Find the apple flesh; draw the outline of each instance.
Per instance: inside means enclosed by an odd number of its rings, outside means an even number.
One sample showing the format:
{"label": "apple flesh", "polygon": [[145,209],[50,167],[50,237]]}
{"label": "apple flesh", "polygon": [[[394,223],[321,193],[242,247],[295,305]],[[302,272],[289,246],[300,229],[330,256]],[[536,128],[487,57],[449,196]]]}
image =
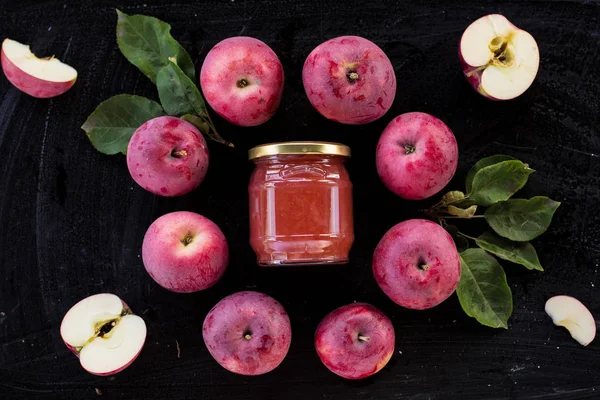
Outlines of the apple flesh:
{"label": "apple flesh", "polygon": [[279,106],[283,92],[284,76],[283,68],[279,59],[275,53],[268,45],[257,39],[249,37],[234,37],[223,40],[214,46],[207,55],[202,66],[200,76],[200,84],[206,100],[216,113],[235,125],[244,126],[255,126],[264,123],[270,119]]}
{"label": "apple flesh", "polygon": [[178,196],[188,193],[198,187],[203,180],[207,172],[209,163],[209,154],[206,142],[202,135],[195,126],[188,122],[178,118],[169,116],[162,116],[150,120],[141,125],[134,133],[128,145],[127,156],[127,164],[130,173],[135,182],[145,189],[155,194],[163,196]]}
{"label": "apple flesh", "polygon": [[451,130],[439,119],[431,115],[419,111],[402,114],[391,121],[384,130],[379,140],[376,150],[376,163],[378,174],[386,187],[400,197],[411,200],[418,200],[427,198],[437,193],[445,187],[452,178],[457,168],[458,162],[458,147],[456,139]]}
{"label": "apple flesh", "polygon": [[0,59],[3,71],[8,80],[16,87],[23,92],[37,98],[50,98],[62,94],[71,88],[74,84],[77,78],[77,71],[72,67],[61,62],[57,59],[53,57],[38,59],[31,51],[29,47],[10,39],[5,39],[2,44]]}
{"label": "apple flesh", "polygon": [[281,304],[271,297],[261,293],[250,291],[244,291],[227,296],[214,306],[205,319],[203,325],[203,339],[210,353],[217,362],[226,369],[237,374],[248,375],[259,375],[267,373],[276,368],[284,359],[289,349],[291,342],[291,330],[289,317]]}
{"label": "apple flesh", "polygon": [[304,64],[302,76],[305,91],[312,105],[317,111],[328,119],[346,124],[364,124],[378,119],[384,115],[392,105],[396,92],[396,79],[393,67],[388,57],[376,44],[364,38],[356,36],[343,36],[326,41],[315,48],[309,55]]}
{"label": "apple flesh", "polygon": [[430,221],[421,219],[412,219],[398,224],[391,228],[380,241],[375,250],[373,258],[373,271],[376,281],[385,294],[392,300],[403,307],[420,310],[432,308],[447,299],[455,290],[460,280],[461,268],[459,256],[452,237],[440,226]]}
{"label": "apple flesh", "polygon": [[562,326],[566,328],[574,339],[582,345],[587,346],[594,340],[596,332],[596,323],[594,318],[588,309],[578,300],[569,296],[560,295],[550,298],[545,305],[545,311],[551,317],[554,324],[558,326]]}
{"label": "apple flesh", "polygon": [[492,14],[483,17],[472,23],[465,31],[462,36],[459,47],[460,63],[466,78],[476,91],[486,97],[496,100],[506,100],[516,98],[527,90],[533,82],[537,73],[540,59],[538,46],[534,38],[527,32],[518,28],[501,15],[497,14]]}
{"label": "apple flesh", "polygon": [[145,342],[146,334],[146,326],[142,318],[133,314],[126,304],[117,295],[102,293],[85,298],[73,306],[63,318],[60,330],[62,339],[68,348],[79,357],[81,365],[89,373],[102,376],[111,375],[121,371],[130,365],[139,354]]}
{"label": "apple flesh", "polygon": [[395,334],[393,326],[388,317],[374,306],[364,303],[353,303],[334,310],[321,321],[317,328],[315,336],[315,347],[319,357],[326,367],[334,373],[347,379],[362,379],[377,373],[387,364],[393,355],[395,343]]}
{"label": "apple flesh", "polygon": [[228,265],[229,255],[228,245],[224,235],[217,225],[207,218],[192,212],[180,211],[163,215],[153,222],[144,236],[142,247],[142,258],[145,268],[151,277],[162,287],[173,292],[188,293],[203,290],[212,286],[218,282],[223,275]]}

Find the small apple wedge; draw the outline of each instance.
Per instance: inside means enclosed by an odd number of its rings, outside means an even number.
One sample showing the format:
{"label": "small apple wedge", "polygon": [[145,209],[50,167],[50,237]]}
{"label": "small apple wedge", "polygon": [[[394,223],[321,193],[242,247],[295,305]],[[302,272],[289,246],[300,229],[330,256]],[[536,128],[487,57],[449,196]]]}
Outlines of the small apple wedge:
{"label": "small apple wedge", "polygon": [[588,309],[578,300],[572,297],[563,295],[551,297],[546,303],[545,308],[546,313],[552,318],[554,324],[558,326],[562,326],[566,328],[574,339],[582,345],[586,346],[594,340],[596,332],[596,324],[594,318]]}
{"label": "small apple wedge", "polygon": [[539,50],[535,39],[527,32],[516,27],[504,16],[497,14],[493,14],[482,17],[471,24],[465,31],[462,36],[459,47],[459,54],[462,69],[469,83],[482,95],[494,100],[507,100],[515,98],[522,94],[530,87],[536,76],[540,61]]}
{"label": "small apple wedge", "polygon": [[42,58],[38,58],[33,54],[28,46],[10,39],[5,39],[2,44],[1,56],[0,57],[3,71],[9,81],[16,87],[23,92],[37,98],[50,98],[62,94],[71,88],[74,84],[77,78],[77,71],[69,65],[63,63],[54,57]]}
{"label": "small apple wedge", "polygon": [[64,317],[60,329],[63,340],[69,349],[79,357],[82,367],[91,374],[103,376],[115,374],[129,366],[139,354],[145,342],[146,334],[146,325],[142,318],[134,315],[125,303],[114,294],[102,293],[85,298],[73,306]]}

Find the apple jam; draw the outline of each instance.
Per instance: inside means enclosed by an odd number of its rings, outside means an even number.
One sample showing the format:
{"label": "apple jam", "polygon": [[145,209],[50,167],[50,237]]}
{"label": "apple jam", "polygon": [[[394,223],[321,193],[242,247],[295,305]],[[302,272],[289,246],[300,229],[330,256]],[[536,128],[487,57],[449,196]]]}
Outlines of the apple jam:
{"label": "apple jam", "polygon": [[350,148],[341,144],[322,142],[286,142],[258,146],[249,150],[249,158],[256,164],[249,185],[250,221],[250,243],[256,254],[258,264],[262,266],[312,264],[339,264],[348,262],[348,254],[354,240],[352,201],[352,185],[343,162],[350,156]]}

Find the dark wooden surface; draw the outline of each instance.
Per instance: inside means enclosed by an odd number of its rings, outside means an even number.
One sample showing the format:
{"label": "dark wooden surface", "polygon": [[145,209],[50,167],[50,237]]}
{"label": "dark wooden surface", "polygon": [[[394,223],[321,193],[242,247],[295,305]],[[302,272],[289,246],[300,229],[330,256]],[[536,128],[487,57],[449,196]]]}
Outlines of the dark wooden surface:
{"label": "dark wooden surface", "polygon": [[[69,93],[48,101],[25,96],[0,77],[0,393],[1,399],[344,399],[600,399],[600,339],[584,349],[562,329],[554,327],[542,308],[548,296],[565,293],[580,298],[596,316],[600,316],[598,265],[600,261],[600,6],[597,1],[461,2],[336,1],[180,1],[153,5],[150,1],[31,2],[0,1],[0,36],[28,43],[42,55],[54,54],[80,71],[78,82]],[[426,111],[444,120],[457,136],[460,150],[459,170],[449,187],[460,188],[468,167],[481,157],[497,153],[506,153],[528,162],[535,170],[521,196],[546,195],[563,202],[549,231],[534,242],[546,271],[540,274],[504,262],[514,299],[514,314],[506,331],[482,327],[462,312],[455,296],[430,311],[409,311],[393,304],[378,288],[371,274],[371,254],[380,237],[395,223],[422,215],[420,210],[432,202],[405,202],[386,190],[377,177],[374,160],[375,146],[381,131],[394,116],[407,111]],[[158,99],[153,85],[120,54],[115,42],[116,6],[128,13],[150,13],[172,24],[174,34],[192,55],[198,69],[211,46],[227,36],[252,35],[268,43],[281,58],[287,76],[283,101],[273,120],[260,127],[243,129],[214,118],[222,134],[237,144],[233,151],[211,142],[211,163],[206,181],[192,194],[174,199],[159,198],[138,187],[129,176],[124,156],[105,156],[94,150],[80,127],[100,101],[119,93],[132,93]],[[291,139],[340,141],[351,146],[355,154],[348,166],[355,185],[356,241],[349,266],[260,269],[248,244],[247,183],[252,167],[246,160],[246,150],[254,144]],[[398,84],[396,101],[387,116],[369,125],[350,127],[327,121],[312,109],[302,89],[301,70],[305,57],[319,42],[343,34],[356,34],[371,39],[385,49],[395,68]],[[211,358],[202,341],[201,325],[205,315],[221,297],[246,288],[273,295],[289,312],[294,333],[290,352],[282,365],[270,374],[251,378],[228,373]],[[170,293],[157,286],[145,272],[140,257],[141,240],[149,224],[158,216],[174,210],[191,210],[209,217],[222,228],[231,246],[231,264],[220,284],[204,292],[186,295]],[[532,87],[522,97],[510,102],[491,102],[476,94],[466,83],[458,66],[457,47],[461,33],[472,20],[499,11],[537,38],[541,54],[540,72]],[[149,336],[143,352],[131,367],[112,378],[88,375],[60,340],[59,327],[63,315],[76,301],[100,291],[119,294],[147,323]],[[334,308],[353,301],[367,301],[379,307],[392,318],[397,334],[396,352],[388,366],[374,377],[358,382],[348,382],[330,373],[320,362],[313,347],[313,333],[320,319]]]}

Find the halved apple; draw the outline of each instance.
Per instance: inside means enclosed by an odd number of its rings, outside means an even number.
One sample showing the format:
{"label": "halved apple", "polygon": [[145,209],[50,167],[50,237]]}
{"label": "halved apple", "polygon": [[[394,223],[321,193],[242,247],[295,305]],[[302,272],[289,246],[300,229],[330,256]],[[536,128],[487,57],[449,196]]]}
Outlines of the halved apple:
{"label": "halved apple", "polygon": [[54,57],[42,58],[37,58],[31,51],[29,47],[10,39],[5,39],[2,44],[1,54],[0,58],[3,71],[9,81],[20,90],[34,97],[41,98],[48,98],[57,96],[69,90],[74,84],[77,78],[77,71],[69,65],[63,63]]}
{"label": "halved apple", "polygon": [[578,300],[572,297],[563,295],[551,297],[546,303],[545,308],[546,313],[551,317],[555,325],[565,327],[570,333],[572,337],[582,345],[586,346],[595,338],[596,330],[596,324],[594,318],[588,309]]}
{"label": "halved apple", "polygon": [[483,96],[496,100],[506,100],[518,97],[530,87],[536,76],[540,59],[538,46],[534,38],[527,32],[516,27],[503,16],[498,14],[493,14],[482,17],[471,24],[465,31],[462,36],[459,47],[459,54],[462,69],[469,83]]}
{"label": "halved apple", "polygon": [[129,366],[139,354],[145,342],[146,334],[146,325],[142,318],[135,316],[123,301],[114,294],[102,293],[85,298],[73,306],[64,317],[60,329],[63,340],[69,349],[79,357],[82,367],[91,374],[104,376],[117,373]]}

